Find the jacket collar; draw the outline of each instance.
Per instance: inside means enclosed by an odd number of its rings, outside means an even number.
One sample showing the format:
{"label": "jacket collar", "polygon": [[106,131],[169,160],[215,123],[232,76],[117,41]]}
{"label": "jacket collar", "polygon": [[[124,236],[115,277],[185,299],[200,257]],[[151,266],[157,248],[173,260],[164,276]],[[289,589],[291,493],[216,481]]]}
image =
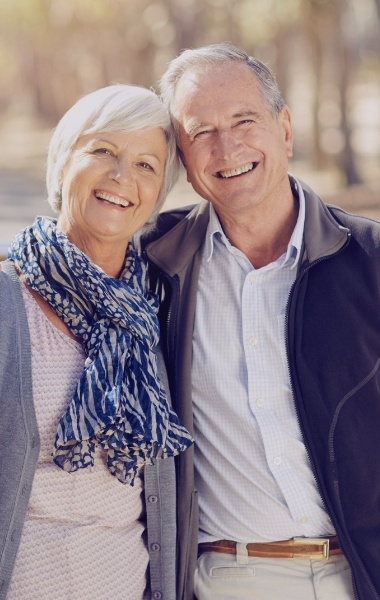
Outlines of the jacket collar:
{"label": "jacket collar", "polygon": [[[313,192],[309,186],[300,181],[305,197],[305,216],[304,239],[304,246],[302,256],[303,266],[306,266],[305,262],[310,263],[321,258],[327,257],[339,251],[346,243],[350,234],[350,230],[340,224],[334,217],[329,207],[323,203],[321,199]],[[292,188],[297,192],[297,183],[291,175],[290,180]]]}
{"label": "jacket collar", "polygon": [[[146,248],[147,254],[150,260],[171,277],[181,272],[192,259],[194,255],[204,243],[209,217],[209,203],[203,200],[195,206],[173,228],[158,239],[148,244]],[[344,246],[349,236],[349,229],[340,225],[333,216],[330,210],[314,192],[305,183],[297,181],[291,174],[289,178],[293,194],[298,194],[298,185],[301,185],[305,196],[305,216],[304,239],[301,260],[304,266],[318,259],[332,255]]]}
{"label": "jacket collar", "polygon": [[204,242],[209,218],[209,203],[203,199],[199,204],[195,205],[186,216],[169,231],[157,240],[147,245],[146,250],[148,257],[160,268],[170,276],[180,273],[192,259],[194,255]]}

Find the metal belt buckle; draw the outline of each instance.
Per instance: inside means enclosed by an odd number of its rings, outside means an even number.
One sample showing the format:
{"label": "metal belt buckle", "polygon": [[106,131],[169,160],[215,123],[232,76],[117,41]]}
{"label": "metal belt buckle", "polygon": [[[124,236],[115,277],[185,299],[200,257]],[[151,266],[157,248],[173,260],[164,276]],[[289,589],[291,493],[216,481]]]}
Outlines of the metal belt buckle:
{"label": "metal belt buckle", "polygon": [[324,559],[328,559],[330,551],[329,546],[329,539],[317,538],[306,538],[298,537],[293,539],[295,545],[314,545],[323,546],[319,554],[314,552],[310,554],[305,553],[295,554],[294,557],[296,558],[317,559],[319,558]]}

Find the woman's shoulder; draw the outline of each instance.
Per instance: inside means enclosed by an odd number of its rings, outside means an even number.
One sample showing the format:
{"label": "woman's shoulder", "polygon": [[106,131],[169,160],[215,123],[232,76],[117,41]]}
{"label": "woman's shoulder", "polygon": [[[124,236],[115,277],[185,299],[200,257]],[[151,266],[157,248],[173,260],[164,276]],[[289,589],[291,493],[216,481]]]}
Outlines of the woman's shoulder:
{"label": "woman's shoulder", "polygon": [[18,275],[16,270],[13,264],[10,260],[6,260],[4,261],[0,261],[0,278],[3,282],[7,281],[10,282],[14,282],[18,280]]}
{"label": "woman's shoulder", "polygon": [[16,272],[15,267],[11,261],[7,259],[3,260],[0,260],[0,272],[2,272],[5,274],[17,273]]}

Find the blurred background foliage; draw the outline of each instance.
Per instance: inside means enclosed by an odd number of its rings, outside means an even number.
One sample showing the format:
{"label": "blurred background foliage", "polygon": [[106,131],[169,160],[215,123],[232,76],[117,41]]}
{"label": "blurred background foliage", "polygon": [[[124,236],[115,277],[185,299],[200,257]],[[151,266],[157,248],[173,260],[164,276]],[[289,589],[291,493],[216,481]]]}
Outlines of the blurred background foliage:
{"label": "blurred background foliage", "polygon": [[155,88],[169,61],[185,47],[195,47],[221,41],[230,41],[268,64],[276,74],[280,88],[292,111],[295,134],[295,160],[317,171],[333,170],[342,185],[379,181],[380,136],[380,0],[0,0],[0,127],[17,123],[37,123],[42,127],[52,127],[69,106],[80,96],[99,87],[117,82],[128,82]]}

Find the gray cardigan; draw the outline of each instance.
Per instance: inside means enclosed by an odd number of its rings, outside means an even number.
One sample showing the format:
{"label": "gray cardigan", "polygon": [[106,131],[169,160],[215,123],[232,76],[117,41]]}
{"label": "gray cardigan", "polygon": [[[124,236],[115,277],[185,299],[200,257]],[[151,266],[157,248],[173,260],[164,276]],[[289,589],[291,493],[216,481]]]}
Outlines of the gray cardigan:
{"label": "gray cardigan", "polygon": [[[24,304],[18,277],[11,262],[1,263],[3,269],[0,273],[0,544],[0,600],[5,600],[21,536],[39,452],[39,438],[32,393],[31,354],[29,332]],[[144,473],[147,520],[151,600],[175,600],[175,476],[173,459],[158,460],[155,465],[147,466]],[[160,353],[158,355],[160,374],[165,383],[166,375]]]}

